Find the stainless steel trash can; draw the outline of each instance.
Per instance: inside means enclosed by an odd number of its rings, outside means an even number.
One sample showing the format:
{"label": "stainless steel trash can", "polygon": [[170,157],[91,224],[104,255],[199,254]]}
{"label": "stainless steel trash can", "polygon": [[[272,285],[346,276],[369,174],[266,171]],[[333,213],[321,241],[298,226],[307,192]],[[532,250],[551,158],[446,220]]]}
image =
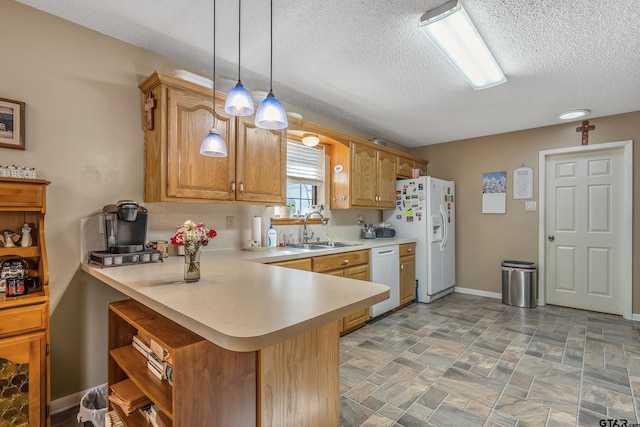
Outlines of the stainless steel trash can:
{"label": "stainless steel trash can", "polygon": [[515,261],[511,261],[507,260],[502,262],[502,303],[509,305],[526,308],[532,308],[536,307],[537,276],[537,265],[531,262]]}

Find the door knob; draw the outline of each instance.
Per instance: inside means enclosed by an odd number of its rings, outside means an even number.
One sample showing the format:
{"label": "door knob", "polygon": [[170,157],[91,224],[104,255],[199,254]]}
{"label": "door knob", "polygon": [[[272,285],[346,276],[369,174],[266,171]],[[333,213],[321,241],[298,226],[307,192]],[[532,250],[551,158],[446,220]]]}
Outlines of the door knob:
{"label": "door knob", "polygon": [[555,237],[552,235],[548,235],[548,240],[552,242],[553,240],[554,242]]}

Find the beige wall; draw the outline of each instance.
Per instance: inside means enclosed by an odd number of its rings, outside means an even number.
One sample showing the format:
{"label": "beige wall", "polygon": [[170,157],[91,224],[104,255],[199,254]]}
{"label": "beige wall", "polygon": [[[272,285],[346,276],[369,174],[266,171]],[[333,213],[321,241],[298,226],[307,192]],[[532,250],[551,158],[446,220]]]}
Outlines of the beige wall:
{"label": "beige wall", "polygon": [[[513,200],[512,195],[512,171],[523,165],[534,168],[534,200],[538,203],[538,151],[581,145],[581,134],[574,131],[579,122],[558,125],[428,146],[412,150],[411,153],[429,160],[429,174],[436,177],[454,180],[456,184],[457,202],[457,214],[456,279],[458,286],[478,290],[501,293],[501,277],[500,264],[502,260],[511,259],[538,262],[538,212],[525,211],[525,200]],[[640,111],[621,115],[591,119],[590,123],[597,127],[589,136],[590,144],[627,140],[634,140],[634,165],[640,164]],[[481,181],[483,173],[506,171],[508,185],[506,214],[481,214],[482,190]],[[635,255],[633,269],[633,313],[640,313],[640,257]],[[634,199],[634,223],[633,250],[636,255],[640,249],[640,196]],[[634,177],[635,195],[640,188],[640,174],[636,173]]]}

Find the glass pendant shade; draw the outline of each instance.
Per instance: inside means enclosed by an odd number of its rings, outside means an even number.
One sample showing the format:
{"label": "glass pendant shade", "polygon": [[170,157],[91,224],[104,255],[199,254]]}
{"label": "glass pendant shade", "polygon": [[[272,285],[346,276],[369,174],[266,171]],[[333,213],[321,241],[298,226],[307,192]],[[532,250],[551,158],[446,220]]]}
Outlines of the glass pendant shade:
{"label": "glass pendant shade", "polygon": [[237,85],[232,89],[229,92],[227,96],[224,109],[229,114],[237,116],[247,116],[253,114],[254,110],[254,106],[252,98],[250,94],[240,81],[238,81]]}
{"label": "glass pendant shade", "polygon": [[267,96],[260,104],[257,111],[255,121],[256,126],[260,128],[277,130],[286,128],[288,124],[287,116],[284,108],[280,101],[275,96],[271,89]]}
{"label": "glass pendant shade", "polygon": [[227,157],[227,148],[225,142],[223,138],[213,126],[208,135],[204,139],[201,145],[200,150],[200,154],[205,156],[214,157]]}

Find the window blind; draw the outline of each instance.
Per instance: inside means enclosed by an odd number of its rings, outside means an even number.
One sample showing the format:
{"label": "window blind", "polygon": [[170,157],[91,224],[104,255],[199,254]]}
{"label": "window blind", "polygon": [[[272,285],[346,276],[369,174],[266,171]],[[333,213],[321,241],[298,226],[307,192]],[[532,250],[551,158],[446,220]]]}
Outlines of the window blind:
{"label": "window blind", "polygon": [[287,151],[287,177],[288,181],[321,185],[323,181],[324,173],[324,149],[321,145],[314,147],[309,147],[293,142],[288,142]]}

